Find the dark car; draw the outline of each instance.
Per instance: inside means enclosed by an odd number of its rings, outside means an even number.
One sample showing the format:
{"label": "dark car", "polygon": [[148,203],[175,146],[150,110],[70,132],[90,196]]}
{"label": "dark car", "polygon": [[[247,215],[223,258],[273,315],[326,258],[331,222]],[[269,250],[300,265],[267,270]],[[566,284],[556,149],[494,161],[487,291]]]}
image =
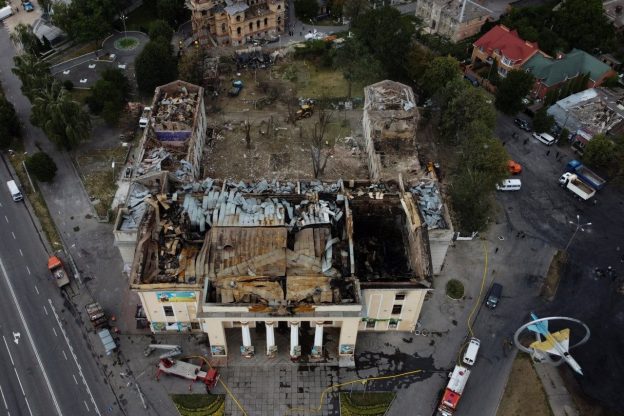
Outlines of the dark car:
{"label": "dark car", "polygon": [[25,11],[30,12],[34,10],[34,6],[33,5],[30,1],[25,1],[27,2],[23,2],[23,7]]}
{"label": "dark car", "polygon": [[514,119],[514,123],[521,129],[526,131],[529,132],[531,131],[530,125],[529,125],[528,121],[519,118],[515,118],[517,119]]}
{"label": "dark car", "polygon": [[490,290],[486,299],[486,306],[491,309],[495,309],[497,306],[500,300],[502,293],[502,285],[495,283],[494,282]]}

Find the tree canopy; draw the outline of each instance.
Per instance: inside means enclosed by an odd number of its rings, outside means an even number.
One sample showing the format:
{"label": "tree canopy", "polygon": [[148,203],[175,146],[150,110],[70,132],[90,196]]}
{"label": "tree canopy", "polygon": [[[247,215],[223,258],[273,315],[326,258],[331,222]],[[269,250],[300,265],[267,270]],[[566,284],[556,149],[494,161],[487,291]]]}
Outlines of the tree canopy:
{"label": "tree canopy", "polygon": [[318,14],[319,6],[317,0],[295,0],[294,3],[296,17],[300,20],[305,24],[310,22],[310,20],[315,18]]}
{"label": "tree canopy", "polygon": [[70,38],[78,42],[91,41],[97,41],[102,39],[112,31],[112,26],[115,16],[119,11],[118,5],[115,0],[74,0],[70,2],[54,2],[52,20],[54,24],[66,32]]}
{"label": "tree canopy", "polygon": [[365,84],[373,83],[383,78],[383,70],[381,65],[359,40],[352,38],[347,40],[341,48],[337,50],[335,63],[342,71],[344,77],[348,83],[348,97],[350,98],[352,94],[352,86],[353,82],[359,82]]}
{"label": "tree canopy", "polygon": [[411,45],[413,36],[415,32],[415,19],[411,16],[403,15],[394,7],[387,6],[369,10],[355,18],[352,24],[352,28],[356,36],[362,43],[381,64],[389,78],[399,81],[404,81],[407,77],[404,63],[405,49]]}
{"label": "tree canopy", "polygon": [[42,50],[43,46],[39,40],[34,33],[31,24],[18,23],[14,29],[10,36],[11,41],[20,49],[24,52],[34,55],[38,55]]}
{"label": "tree canopy", "polygon": [[157,86],[173,81],[177,75],[177,64],[176,60],[172,55],[172,49],[171,44],[156,40],[158,41],[150,41],[139,55],[135,61],[135,70],[138,87],[140,92],[146,95],[151,95]]}
{"label": "tree canopy", "polygon": [[502,79],[498,82],[496,96],[495,104],[498,109],[508,115],[514,115],[523,109],[524,105],[521,100],[530,93],[534,83],[534,78],[531,74],[521,70],[513,70],[508,72],[506,77]]}
{"label": "tree canopy", "polygon": [[42,152],[38,152],[26,158],[25,163],[28,170],[36,179],[42,182],[52,182],[57,171],[57,166],[53,159],[46,153]]}
{"label": "tree canopy", "polygon": [[21,136],[21,124],[18,118],[14,107],[12,103],[8,101],[4,94],[0,94],[0,149],[8,149],[13,142],[13,139]]}
{"label": "tree canopy", "polygon": [[119,69],[107,69],[102,73],[100,78],[91,90],[91,94],[86,101],[91,112],[97,115],[101,115],[108,124],[114,124],[118,121],[119,116],[127,102],[130,92],[130,85],[128,80]]}
{"label": "tree canopy", "polygon": [[426,97],[430,97],[440,90],[449,82],[461,78],[460,71],[459,62],[455,59],[451,57],[437,57],[430,61],[418,83],[422,92],[423,92]]}
{"label": "tree canopy", "polygon": [[160,38],[166,42],[170,42],[173,36],[173,30],[167,21],[163,20],[156,20],[151,23],[149,27],[149,36],[151,40],[156,40]]}
{"label": "tree canopy", "polygon": [[11,71],[21,80],[21,91],[32,103],[34,98],[35,92],[51,82],[51,77],[49,73],[49,65],[45,62],[38,59],[35,55],[28,53],[14,56],[14,66]]}
{"label": "tree canopy", "polygon": [[554,117],[547,114],[547,110],[546,107],[541,107],[535,114],[533,121],[533,129],[538,133],[546,132],[550,131],[553,126],[555,122]]}
{"label": "tree canopy", "polygon": [[185,0],[157,0],[156,4],[158,17],[168,22],[170,26],[177,29],[179,25],[190,18],[190,10],[185,7]]}
{"label": "tree canopy", "polygon": [[602,134],[600,134],[595,136],[589,141],[585,147],[582,159],[587,165],[601,169],[607,169],[616,159],[616,143]]}

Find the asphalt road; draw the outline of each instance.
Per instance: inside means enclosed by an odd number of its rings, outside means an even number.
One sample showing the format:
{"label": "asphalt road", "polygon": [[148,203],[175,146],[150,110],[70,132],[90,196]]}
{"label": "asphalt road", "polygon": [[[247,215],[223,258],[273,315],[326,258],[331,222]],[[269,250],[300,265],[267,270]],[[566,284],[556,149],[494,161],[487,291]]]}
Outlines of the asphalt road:
{"label": "asphalt road", "polygon": [[[571,352],[583,369],[585,376],[580,376],[566,368],[562,369],[569,378],[574,378],[587,395],[613,410],[624,412],[624,404],[619,398],[624,382],[624,297],[615,292],[616,283],[608,278],[596,278],[593,273],[595,266],[605,269],[610,265],[619,270],[621,280],[624,276],[624,266],[621,262],[624,251],[624,193],[615,185],[609,184],[595,196],[596,203],[580,201],[570,192],[558,186],[557,180],[569,159],[577,158],[567,145],[548,147],[530,138],[528,133],[522,132],[513,125],[511,117],[498,117],[497,133],[513,158],[524,166],[521,192],[499,195],[509,221],[517,228],[549,245],[563,250],[569,242],[569,260],[554,301],[550,303],[538,302],[534,305],[539,316],[561,315],[573,317],[584,321],[590,328],[592,335],[589,342]],[[568,222],[575,221],[578,214],[582,223],[590,222],[593,224],[580,232],[571,240],[576,227]],[[510,136],[515,131],[521,135],[515,140]],[[572,328],[574,338],[584,335],[579,332],[575,334]]]}

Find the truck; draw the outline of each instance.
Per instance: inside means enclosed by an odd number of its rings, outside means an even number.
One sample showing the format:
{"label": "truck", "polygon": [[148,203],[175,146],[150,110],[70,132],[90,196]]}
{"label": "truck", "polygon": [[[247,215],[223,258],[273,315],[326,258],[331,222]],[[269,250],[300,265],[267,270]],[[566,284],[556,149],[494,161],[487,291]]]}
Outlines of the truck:
{"label": "truck", "polygon": [[145,107],[144,107],[141,115],[139,121],[139,127],[143,129],[147,127],[149,123],[149,120],[151,112],[151,107],[147,106]]}
{"label": "truck", "polygon": [[51,256],[48,260],[48,268],[55,280],[58,287],[61,288],[69,284],[69,275],[62,261],[59,257],[55,256]]}
{"label": "truck", "polygon": [[108,319],[101,305],[97,301],[89,304],[88,303],[85,307],[87,314],[91,323],[95,329],[99,329],[108,326]]}
{"label": "truck", "polygon": [[444,416],[452,416],[457,409],[462,395],[470,374],[470,370],[464,366],[456,365],[451,375],[438,408],[439,415]]}
{"label": "truck", "polygon": [[587,200],[594,196],[596,192],[596,190],[578,178],[577,174],[566,172],[559,178],[559,182],[561,186],[566,188],[575,194],[583,200]]}
{"label": "truck", "polygon": [[566,172],[569,172],[575,174],[582,180],[596,190],[599,190],[603,188],[606,182],[606,180],[602,178],[597,174],[584,165],[578,160],[570,160],[566,165]]}
{"label": "truck", "polygon": [[3,19],[7,18],[13,14],[13,10],[11,6],[6,6],[1,8],[0,9],[0,21],[5,20]]}

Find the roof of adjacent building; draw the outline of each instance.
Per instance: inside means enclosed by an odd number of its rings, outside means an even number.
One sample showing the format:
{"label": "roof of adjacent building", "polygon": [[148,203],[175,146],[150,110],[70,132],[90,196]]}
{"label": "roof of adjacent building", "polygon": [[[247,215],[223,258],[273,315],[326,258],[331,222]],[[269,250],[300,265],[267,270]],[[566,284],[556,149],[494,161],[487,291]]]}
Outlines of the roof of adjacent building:
{"label": "roof of adjacent building", "polygon": [[609,66],[591,55],[579,49],[574,49],[559,59],[555,59],[539,54],[534,55],[523,67],[530,72],[546,86],[551,86],[556,85],[580,74],[590,73],[590,79],[595,81],[611,70]]}
{"label": "roof of adjacent building", "polygon": [[497,25],[476,41],[473,45],[490,54],[497,50],[501,54],[515,63],[521,63],[525,62],[539,51],[538,43],[526,41],[520,38],[516,30],[512,30],[503,25]]}
{"label": "roof of adjacent building", "polygon": [[243,12],[249,9],[249,7],[246,3],[242,2],[237,2],[232,4],[225,7],[224,9],[229,15],[233,15],[238,13]]}

